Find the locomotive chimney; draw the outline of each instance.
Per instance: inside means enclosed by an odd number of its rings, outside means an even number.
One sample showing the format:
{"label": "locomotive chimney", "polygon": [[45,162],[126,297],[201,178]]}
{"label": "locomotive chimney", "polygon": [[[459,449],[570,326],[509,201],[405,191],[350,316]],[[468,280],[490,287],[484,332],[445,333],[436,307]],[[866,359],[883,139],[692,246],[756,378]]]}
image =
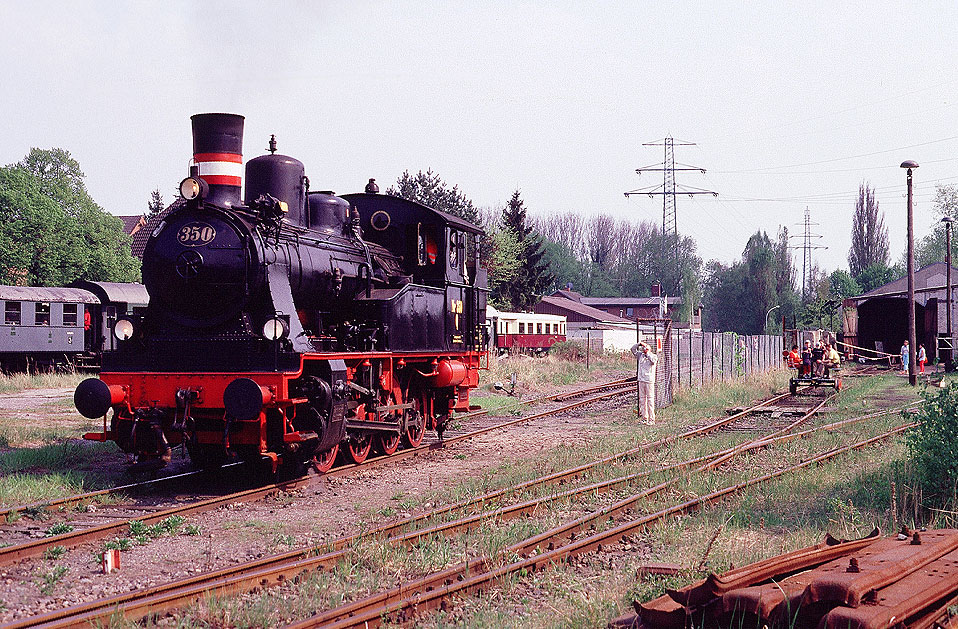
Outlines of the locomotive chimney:
{"label": "locomotive chimney", "polygon": [[208,201],[216,205],[229,206],[241,204],[242,166],[242,149],[244,117],[236,114],[208,113],[191,116],[193,137],[193,158],[198,169],[198,175],[205,180],[209,187]]}

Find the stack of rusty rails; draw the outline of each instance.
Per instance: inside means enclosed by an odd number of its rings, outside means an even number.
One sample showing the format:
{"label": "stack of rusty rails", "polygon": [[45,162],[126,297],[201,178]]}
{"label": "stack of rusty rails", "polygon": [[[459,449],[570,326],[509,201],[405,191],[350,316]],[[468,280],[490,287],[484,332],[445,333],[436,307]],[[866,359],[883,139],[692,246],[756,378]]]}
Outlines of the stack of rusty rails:
{"label": "stack of rusty rails", "polygon": [[881,538],[876,531],[868,538],[842,543],[830,538],[820,544],[788,553],[716,576],[712,576],[648,602],[635,604],[640,627],[683,629],[691,624],[697,627],[762,626],[777,627],[818,627],[824,629],[881,629],[889,627],[932,627],[946,619],[958,593],[958,530],[948,529],[912,532],[905,529],[895,537]]}
{"label": "stack of rusty rails", "polygon": [[[129,618],[175,609],[209,593],[228,594],[281,583],[305,571],[331,569],[361,536],[350,536],[311,548],[289,552],[164,585],[140,592],[94,602],[19,621],[9,627],[51,626],[72,626],[79,622],[87,623],[107,620],[119,606]],[[448,513],[459,512],[494,504],[510,494],[516,494],[538,486],[558,485],[619,461],[628,460],[671,443],[675,437],[670,437],[638,446],[592,462],[527,481],[468,500],[368,531],[366,537],[391,537],[395,543],[411,544],[427,535],[444,534],[448,535],[469,530],[481,520],[514,517],[531,511],[544,504],[588,493],[603,493],[616,486],[632,482],[658,472],[682,469],[705,463],[711,459],[726,460],[728,454],[746,449],[739,446],[656,470],[638,473],[502,508],[478,517],[465,517],[450,523],[403,535],[399,533]],[[820,429],[832,429],[878,415],[872,414],[859,419],[850,419]],[[683,434],[688,438],[708,433],[711,427],[706,426]],[[652,491],[644,492],[630,503],[670,486],[673,480]],[[768,446],[770,436],[766,436],[755,447]],[[727,418],[715,422],[715,426],[727,423]]]}
{"label": "stack of rusty rails", "polygon": [[[622,521],[601,532],[592,532],[592,526],[608,520],[610,515],[625,510],[624,501],[596,512],[592,516],[576,520],[513,545],[503,551],[503,556],[519,556],[520,560],[496,568],[493,559],[484,557],[405,583],[398,587],[328,611],[289,626],[294,629],[321,627],[341,629],[349,627],[374,627],[386,622],[407,622],[417,614],[447,606],[452,598],[481,592],[497,582],[511,575],[536,571],[585,553],[595,551],[635,533],[654,522],[710,504],[746,488],[828,460],[855,449],[865,447],[896,435],[913,426],[908,424],[856,443],[820,453],[797,464],[768,473],[632,520]],[[672,483],[666,482],[643,493],[647,495]]]}

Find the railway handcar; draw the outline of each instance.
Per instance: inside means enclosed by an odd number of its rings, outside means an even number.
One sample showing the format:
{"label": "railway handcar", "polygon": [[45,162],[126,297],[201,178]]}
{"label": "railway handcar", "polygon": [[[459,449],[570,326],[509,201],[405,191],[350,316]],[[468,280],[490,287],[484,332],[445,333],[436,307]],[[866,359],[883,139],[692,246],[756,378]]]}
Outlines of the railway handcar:
{"label": "railway handcar", "polygon": [[501,353],[512,351],[532,353],[545,353],[555,344],[566,341],[566,316],[531,313],[503,312],[487,306],[487,316],[492,346]]}
{"label": "railway handcar", "polygon": [[310,462],[320,471],[330,469],[339,452],[347,461],[363,462],[373,448],[389,455],[401,445],[418,446],[429,428],[441,434],[451,411],[469,409],[469,390],[477,385],[484,344],[487,279],[478,257],[481,229],[458,218],[402,198],[379,194],[372,179],[363,193],[342,195],[312,190],[301,161],[277,153],[274,138],[269,153],[249,161],[242,167],[243,117],[231,114],[199,114],[192,117],[194,166],[179,187],[184,203],[169,213],[150,235],[143,256],[143,276],[150,303],[145,312],[116,318],[117,350],[105,353],[100,378],[81,382],[75,393],[76,408],[87,417],[104,419],[103,431],[85,435],[90,440],[111,440],[146,464],[161,465],[170,459],[171,447],[183,444],[196,464],[208,466],[235,459],[269,459],[272,464]]}

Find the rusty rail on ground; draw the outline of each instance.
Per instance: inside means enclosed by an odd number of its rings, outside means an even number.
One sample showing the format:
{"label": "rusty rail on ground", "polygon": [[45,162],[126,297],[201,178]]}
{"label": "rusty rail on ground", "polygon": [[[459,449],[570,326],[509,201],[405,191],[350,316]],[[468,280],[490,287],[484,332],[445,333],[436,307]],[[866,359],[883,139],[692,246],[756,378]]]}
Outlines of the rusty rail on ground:
{"label": "rusty rail on ground", "polygon": [[[863,447],[898,434],[915,424],[906,424],[869,439],[821,453],[797,464],[735,484],[708,494],[617,525],[605,531],[592,534],[557,547],[549,547],[582,530],[579,522],[568,523],[507,548],[504,554],[516,554],[525,558],[504,566],[489,568],[489,558],[480,558],[402,585],[389,591],[329,611],[289,626],[296,629],[321,626],[335,628],[378,626],[384,620],[404,622],[415,613],[436,609],[452,596],[465,595],[478,591],[511,574],[534,571],[602,547],[634,533],[652,522],[708,504],[744,489],[835,457],[846,452]],[[548,548],[545,552],[532,554],[540,548]],[[616,509],[614,505],[603,511]]]}

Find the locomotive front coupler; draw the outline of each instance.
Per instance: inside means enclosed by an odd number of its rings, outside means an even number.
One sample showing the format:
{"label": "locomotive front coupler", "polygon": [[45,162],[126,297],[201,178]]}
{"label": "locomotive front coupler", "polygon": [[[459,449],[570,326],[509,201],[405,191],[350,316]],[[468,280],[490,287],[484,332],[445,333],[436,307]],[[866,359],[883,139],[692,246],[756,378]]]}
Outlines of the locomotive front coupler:
{"label": "locomotive front coupler", "polygon": [[[185,432],[187,421],[190,420],[190,408],[192,403],[198,400],[200,391],[187,388],[182,388],[177,390],[175,396],[176,404],[176,408],[173,419],[172,430],[179,432]],[[179,413],[182,408],[182,419],[179,418]]]}

